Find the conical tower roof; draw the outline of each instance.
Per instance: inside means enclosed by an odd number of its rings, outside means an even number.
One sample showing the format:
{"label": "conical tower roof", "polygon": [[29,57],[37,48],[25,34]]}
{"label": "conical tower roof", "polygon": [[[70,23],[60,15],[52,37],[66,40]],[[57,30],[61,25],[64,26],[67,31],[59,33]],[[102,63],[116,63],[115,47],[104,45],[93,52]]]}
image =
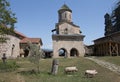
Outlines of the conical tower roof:
{"label": "conical tower roof", "polygon": [[63,11],[68,11],[72,12],[72,11],[65,3],[58,11],[58,12]]}

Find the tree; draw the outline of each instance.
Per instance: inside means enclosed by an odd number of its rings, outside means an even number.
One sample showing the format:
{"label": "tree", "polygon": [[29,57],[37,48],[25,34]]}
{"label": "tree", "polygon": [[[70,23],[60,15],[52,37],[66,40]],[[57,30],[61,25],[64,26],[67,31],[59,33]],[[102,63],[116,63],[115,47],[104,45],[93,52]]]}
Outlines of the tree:
{"label": "tree", "polygon": [[111,33],[112,29],[112,25],[113,27],[110,15],[107,13],[106,13],[104,17],[105,19],[105,35],[104,33],[105,36]]}
{"label": "tree", "polygon": [[115,6],[115,8],[112,12],[112,21],[114,26],[112,26],[116,28],[115,31],[120,31],[120,27],[119,29],[120,23],[120,2],[119,0]]}
{"label": "tree", "polygon": [[40,63],[40,59],[44,54],[42,50],[43,49],[38,48],[40,47],[35,44],[29,43],[28,42],[30,50],[29,51],[29,58],[30,62],[34,63],[36,65],[38,73],[40,72],[39,67],[40,69],[39,61]]}
{"label": "tree", "polygon": [[10,3],[6,0],[0,0],[0,43],[3,42],[4,42],[8,39],[4,36],[6,36],[6,34],[11,34],[12,33],[13,35],[14,25],[17,21],[17,20],[14,13],[13,14],[10,8]]}

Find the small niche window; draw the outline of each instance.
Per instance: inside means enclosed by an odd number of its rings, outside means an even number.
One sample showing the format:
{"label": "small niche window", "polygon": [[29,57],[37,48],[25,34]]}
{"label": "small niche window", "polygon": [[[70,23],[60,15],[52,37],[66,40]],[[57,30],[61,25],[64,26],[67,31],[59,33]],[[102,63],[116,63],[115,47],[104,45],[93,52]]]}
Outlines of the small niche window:
{"label": "small niche window", "polygon": [[65,18],[67,18],[67,13],[65,13]]}
{"label": "small niche window", "polygon": [[68,29],[66,27],[64,30],[64,34],[68,34]]}
{"label": "small niche window", "polygon": [[71,19],[71,15],[69,15],[70,20]]}

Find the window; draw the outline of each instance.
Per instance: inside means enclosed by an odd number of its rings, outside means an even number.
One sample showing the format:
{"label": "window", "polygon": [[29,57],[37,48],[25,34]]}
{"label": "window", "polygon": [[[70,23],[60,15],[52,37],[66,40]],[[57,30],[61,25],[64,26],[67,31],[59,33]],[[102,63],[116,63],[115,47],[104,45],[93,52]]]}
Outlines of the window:
{"label": "window", "polygon": [[68,29],[66,27],[64,30],[64,34],[68,34]]}
{"label": "window", "polygon": [[65,13],[65,18],[67,18],[67,13]]}

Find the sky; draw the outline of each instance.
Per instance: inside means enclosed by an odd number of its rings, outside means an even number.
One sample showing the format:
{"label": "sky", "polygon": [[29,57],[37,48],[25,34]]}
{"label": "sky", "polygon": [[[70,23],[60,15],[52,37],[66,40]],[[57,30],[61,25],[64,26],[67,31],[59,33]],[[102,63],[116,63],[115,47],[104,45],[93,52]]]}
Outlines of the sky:
{"label": "sky", "polygon": [[85,45],[92,45],[94,40],[96,39],[104,36],[104,15],[107,13],[111,13],[115,6],[115,3],[118,1],[116,0],[7,0],[9,1],[11,5],[10,6],[11,10],[15,13],[17,18],[17,22],[15,25],[16,28],[15,29],[20,32],[29,37],[36,38],[41,38],[43,43],[43,44],[42,48],[51,49],[52,49],[52,34],[51,30],[55,28],[55,24],[58,23],[58,11],[64,3],[72,10],[72,19],[73,23],[79,26],[80,26],[80,30],[82,31],[82,35],[85,35],[84,42]]}

